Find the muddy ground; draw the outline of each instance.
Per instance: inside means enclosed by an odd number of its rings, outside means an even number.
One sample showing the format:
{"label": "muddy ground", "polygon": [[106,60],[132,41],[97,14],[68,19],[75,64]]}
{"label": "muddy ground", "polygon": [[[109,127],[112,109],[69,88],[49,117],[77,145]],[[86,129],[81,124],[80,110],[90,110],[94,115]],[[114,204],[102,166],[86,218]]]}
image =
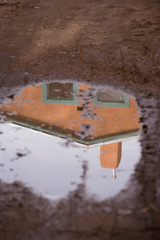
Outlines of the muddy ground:
{"label": "muddy ground", "polygon": [[10,185],[1,182],[0,207],[0,240],[57,239],[140,239],[159,239],[160,233],[160,171],[159,167],[160,161],[160,78],[160,1],[152,0],[76,0],[18,0],[0,0],[0,99],[2,103],[7,97],[11,98],[19,88],[27,85],[46,81],[67,79],[87,82],[96,85],[107,85],[121,89],[135,96],[141,112],[141,120],[142,126],[140,131],[141,135],[142,157],[135,169],[135,173],[127,188],[114,198],[100,203],[86,197],[83,184],[74,192],[60,202],[52,203],[35,195],[18,183]]}

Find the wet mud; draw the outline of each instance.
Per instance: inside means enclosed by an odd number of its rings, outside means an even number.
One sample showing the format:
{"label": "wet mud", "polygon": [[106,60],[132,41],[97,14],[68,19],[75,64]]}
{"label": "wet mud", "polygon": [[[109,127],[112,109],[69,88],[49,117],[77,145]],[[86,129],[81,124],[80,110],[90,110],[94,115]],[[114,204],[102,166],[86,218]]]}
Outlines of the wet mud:
{"label": "wet mud", "polygon": [[[13,1],[0,1],[0,65],[1,103],[13,100],[16,93],[21,91],[24,86],[37,84],[54,80],[71,80],[75,82],[91,83],[93,88],[108,86],[114,89],[119,89],[128,94],[135,97],[139,108],[141,126],[139,131],[140,135],[140,142],[142,151],[140,160],[136,166],[126,188],[113,197],[100,201],[86,195],[87,163],[82,163],[82,173],[81,182],[76,189],[70,192],[67,197],[57,201],[52,201],[37,195],[21,183],[17,182],[11,184],[0,181],[0,240],[39,239],[113,239],[117,240],[124,239],[159,239],[160,231],[160,172],[159,168],[160,158],[160,120],[160,75],[159,68],[160,60],[159,41],[160,35],[159,24],[160,8],[159,1],[111,1],[86,1],[76,2],[71,0],[66,2],[50,1]],[[20,152],[16,157],[22,157]],[[83,111],[82,106],[78,110]],[[85,108],[86,112],[90,110]]]}

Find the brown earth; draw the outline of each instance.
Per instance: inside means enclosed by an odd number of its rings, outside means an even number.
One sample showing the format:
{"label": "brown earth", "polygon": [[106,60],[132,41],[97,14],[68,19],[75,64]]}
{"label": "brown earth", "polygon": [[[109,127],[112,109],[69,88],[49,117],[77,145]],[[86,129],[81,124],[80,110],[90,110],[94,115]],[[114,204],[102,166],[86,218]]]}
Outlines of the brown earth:
{"label": "brown earth", "polygon": [[124,83],[133,82],[133,84],[147,83],[151,82],[159,86],[160,66],[160,2],[155,0],[83,0],[79,1],[71,0],[62,0],[58,1],[54,0],[6,0],[0,0],[0,64],[1,74],[0,79],[3,84],[10,85],[22,85],[28,82],[44,80],[65,79],[75,79],[88,80],[92,82],[115,82],[119,81]]}
{"label": "brown earth", "polygon": [[160,188],[160,172],[159,168],[160,160],[160,149],[159,145],[160,139],[160,70],[160,1],[152,0],[83,0],[79,1],[71,0],[18,0],[0,0],[0,66],[1,102],[7,97],[12,96],[19,87],[29,84],[58,79],[70,79],[90,82],[96,86],[101,84],[119,88],[135,96],[141,112],[140,122],[142,122],[141,135],[142,157],[135,169],[135,173],[127,189],[119,194],[116,198],[99,203],[86,199],[83,194],[83,188],[79,188],[66,199],[62,200],[55,209],[52,204],[43,199],[36,197],[20,185],[9,185],[1,183],[0,212],[0,240],[36,239],[41,240],[60,239],[119,239],[159,239],[160,233]]}

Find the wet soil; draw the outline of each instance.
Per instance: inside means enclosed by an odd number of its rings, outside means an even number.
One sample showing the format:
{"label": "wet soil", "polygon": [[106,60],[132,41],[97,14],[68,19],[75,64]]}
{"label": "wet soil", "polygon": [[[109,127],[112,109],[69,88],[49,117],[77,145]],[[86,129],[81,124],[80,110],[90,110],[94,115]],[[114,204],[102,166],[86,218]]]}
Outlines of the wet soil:
{"label": "wet soil", "polygon": [[141,119],[142,127],[140,131],[141,135],[142,156],[140,161],[136,167],[135,172],[127,189],[114,198],[102,202],[86,199],[83,182],[76,191],[71,193],[68,198],[54,204],[36,196],[18,183],[10,185],[1,182],[0,209],[0,240],[21,239],[131,239],[159,239],[160,231],[160,195],[160,172],[159,168],[160,158],[160,149],[159,145],[160,139],[160,61],[160,1],[148,0],[123,0],[114,1],[96,0],[66,1],[10,0],[6,1],[0,0],[0,65],[1,103],[9,96],[13,96],[19,87],[44,81],[68,79],[93,83],[95,85],[108,85],[125,91],[135,96],[141,112]]}

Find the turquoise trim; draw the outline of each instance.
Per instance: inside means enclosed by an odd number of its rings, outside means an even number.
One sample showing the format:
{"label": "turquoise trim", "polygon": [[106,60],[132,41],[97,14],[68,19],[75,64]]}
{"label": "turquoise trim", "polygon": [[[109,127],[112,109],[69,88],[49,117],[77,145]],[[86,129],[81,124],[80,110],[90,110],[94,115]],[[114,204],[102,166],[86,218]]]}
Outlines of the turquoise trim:
{"label": "turquoise trim", "polygon": [[[120,135],[107,137],[108,138],[103,138],[93,141],[84,141],[80,139],[74,138],[76,137],[71,137],[73,141],[83,144],[87,146],[88,146],[100,143],[107,142],[114,140],[118,140],[124,138],[122,139],[130,137],[138,136],[138,131],[133,131],[135,132]],[[8,119],[10,118],[6,118],[3,120],[10,121],[15,124],[18,125],[36,130],[42,132],[55,136],[57,136],[61,138],[67,139],[68,137],[68,136],[64,134],[60,134],[56,132],[39,127],[34,126],[27,123],[23,123],[16,120]]]}
{"label": "turquoise trim", "polygon": [[129,98],[130,97],[124,96],[124,103],[120,103],[110,102],[102,102],[97,100],[97,94],[93,101],[94,104],[99,106],[108,107],[122,107],[120,108],[125,107],[129,107],[129,101],[130,103]]}
{"label": "turquoise trim", "polygon": [[78,92],[78,85],[77,83],[73,83],[73,100],[59,100],[47,99],[47,88],[48,84],[43,84],[42,87],[42,103],[45,104],[62,104],[66,105],[64,104],[71,105],[78,105],[78,101],[76,93]]}
{"label": "turquoise trim", "polygon": [[89,142],[88,146],[89,145],[98,144],[98,143],[107,142],[114,140],[123,139],[130,137],[138,136],[138,131],[134,132],[125,134],[117,135],[118,136],[113,136],[105,138],[100,139],[93,141]]}

